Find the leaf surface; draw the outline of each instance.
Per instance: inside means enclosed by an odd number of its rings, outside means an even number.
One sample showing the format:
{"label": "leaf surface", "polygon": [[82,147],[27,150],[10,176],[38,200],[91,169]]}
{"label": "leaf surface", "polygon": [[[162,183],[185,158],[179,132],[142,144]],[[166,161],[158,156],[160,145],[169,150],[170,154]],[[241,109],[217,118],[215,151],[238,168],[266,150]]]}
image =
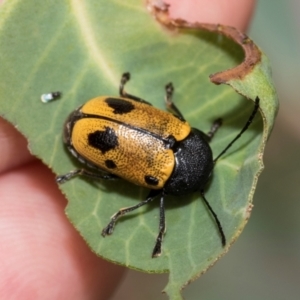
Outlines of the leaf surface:
{"label": "leaf surface", "polygon": [[[68,199],[67,216],[94,252],[108,260],[146,272],[170,272],[170,278],[166,291],[171,299],[181,299],[180,290],[185,284],[199,276],[222,255],[241,232],[250,215],[252,199],[258,176],[262,169],[262,158],[264,146],[272,128],[278,105],[277,97],[271,80],[269,63],[264,53],[247,74],[242,78],[227,78],[226,85],[213,85],[208,75],[239,65],[243,59],[243,49],[222,32],[213,32],[176,23],[171,29],[154,18],[159,11],[150,13],[142,1],[64,0],[57,2],[31,0],[25,1],[10,0],[1,5],[0,18],[0,106],[0,114],[15,125],[27,138],[31,152],[38,157],[57,174],[63,174],[81,165],[67,153],[62,142],[62,131],[64,122],[69,113],[88,100],[99,95],[118,95],[118,87],[122,72],[129,71],[133,77],[126,87],[129,93],[141,97],[164,110],[164,85],[172,80],[175,87],[174,101],[192,126],[208,132],[213,121],[219,117],[223,117],[223,125],[216,134],[211,144],[215,157],[233,139],[245,123],[253,108],[253,101],[247,101],[241,95],[253,100],[259,95],[261,102],[261,118],[258,114],[250,128],[242,137],[217,163],[212,180],[206,191],[206,197],[221,221],[228,243],[227,248],[223,249],[215,223],[198,194],[179,198],[168,197],[166,201],[166,220],[168,229],[163,245],[163,253],[157,260],[150,257],[158,229],[159,214],[158,201],[141,208],[119,221],[112,236],[103,238],[100,233],[107,224],[111,215],[120,208],[136,204],[146,198],[147,190],[121,180],[117,182],[92,182],[79,177],[59,186]],[[44,105],[39,99],[42,94],[54,91],[62,91],[61,99]]]}

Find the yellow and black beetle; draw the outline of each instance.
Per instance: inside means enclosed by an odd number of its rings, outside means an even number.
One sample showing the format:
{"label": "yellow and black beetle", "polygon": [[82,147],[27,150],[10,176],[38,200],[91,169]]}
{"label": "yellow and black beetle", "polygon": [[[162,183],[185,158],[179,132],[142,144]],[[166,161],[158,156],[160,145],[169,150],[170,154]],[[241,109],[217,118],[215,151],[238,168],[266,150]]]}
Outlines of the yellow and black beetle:
{"label": "yellow and black beetle", "polygon": [[162,242],[165,231],[165,212],[164,203],[165,195],[181,196],[195,192],[199,192],[216,222],[221,237],[222,245],[225,246],[226,240],[220,221],[204,196],[204,189],[210,178],[215,164],[219,157],[223,155],[250,125],[259,107],[259,97],[256,98],[254,110],[243,128],[240,132],[214,160],[209,142],[221,124],[221,119],[216,120],[207,134],[195,128],[191,128],[172,101],[173,86],[170,82],[166,87],[166,103],[172,113],[159,110],[146,101],[125,92],[123,87],[130,78],[130,73],[124,73],[121,80],[119,91],[120,97],[97,97],[87,102],[69,115],[64,128],[64,141],[69,151],[81,162],[92,168],[96,168],[100,172],[96,173],[85,169],[79,169],[57,177],[57,183],[63,183],[75,176],[81,175],[97,179],[114,179],[119,177],[144,187],[152,189],[145,200],[136,205],[121,209],[111,217],[109,224],[102,231],[103,236],[112,234],[118,218],[150,202],[155,198],[160,195],[160,208],[159,231],[151,257],[156,257],[160,255]]}

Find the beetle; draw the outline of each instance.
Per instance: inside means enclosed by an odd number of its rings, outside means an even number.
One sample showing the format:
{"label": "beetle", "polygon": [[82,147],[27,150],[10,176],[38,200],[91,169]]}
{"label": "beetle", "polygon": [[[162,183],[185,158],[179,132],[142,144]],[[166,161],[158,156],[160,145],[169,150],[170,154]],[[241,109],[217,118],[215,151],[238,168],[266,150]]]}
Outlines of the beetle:
{"label": "beetle", "polygon": [[102,96],[90,100],[71,113],[65,122],[63,138],[67,148],[80,162],[97,171],[88,170],[84,168],[71,171],[56,178],[57,183],[61,184],[79,175],[97,179],[109,180],[118,178],[122,178],[135,184],[151,189],[146,199],[135,205],[121,209],[112,216],[109,223],[102,231],[102,236],[111,235],[119,218],[132,211],[152,201],[160,195],[160,208],[159,230],[152,253],[152,258],[161,255],[163,238],[166,230],[165,221],[165,208],[164,204],[166,195],[181,196],[199,192],[204,202],[215,221],[221,238],[222,246],[226,246],[226,238],[222,227],[217,215],[205,197],[204,190],[210,179],[216,162],[241,136],[248,128],[252,122],[259,108],[259,98],[256,97],[254,108],[245,125],[237,135],[214,160],[209,143],[222,123],[221,119],[216,120],[207,134],[195,128],[191,128],[184,118],[182,114],[172,100],[174,89],[172,83],[166,84],[166,103],[170,112],[160,110],[152,106],[149,102],[125,92],[125,84],[130,80],[130,73],[123,73],[118,91],[121,97]]}

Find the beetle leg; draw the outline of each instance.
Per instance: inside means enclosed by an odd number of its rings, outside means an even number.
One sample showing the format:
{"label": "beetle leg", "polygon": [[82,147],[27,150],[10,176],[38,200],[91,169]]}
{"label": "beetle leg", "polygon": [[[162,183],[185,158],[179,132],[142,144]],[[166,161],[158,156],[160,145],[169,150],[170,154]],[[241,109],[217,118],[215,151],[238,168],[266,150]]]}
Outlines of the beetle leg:
{"label": "beetle leg", "polygon": [[222,119],[220,118],[216,120],[215,120],[212,125],[210,130],[207,134],[208,139],[209,143],[212,139],[214,135],[222,124]]}
{"label": "beetle leg", "polygon": [[105,174],[94,173],[86,170],[84,169],[79,169],[71,171],[69,173],[62,175],[56,177],[56,182],[60,184],[62,184],[76,176],[78,176],[78,175],[96,179],[112,180],[118,178],[117,176],[109,173]]}
{"label": "beetle leg", "polygon": [[126,92],[124,89],[125,85],[130,79],[130,73],[128,72],[125,73],[124,72],[121,78],[119,89],[119,94],[121,97],[128,98],[135,101],[150,105],[152,106],[152,104],[140,98],[127,93]]}
{"label": "beetle leg", "polygon": [[113,232],[116,222],[119,218],[132,211],[150,202],[160,193],[161,193],[161,190],[151,190],[149,194],[145,200],[141,202],[136,205],[124,208],[121,209],[117,212],[111,217],[111,221],[109,223],[102,231],[102,236],[104,237],[107,235],[111,235]]}
{"label": "beetle leg", "polygon": [[122,97],[126,97],[126,92],[124,90],[125,85],[130,79],[130,73],[128,72],[124,73],[123,72],[121,79],[119,89],[119,95]]}
{"label": "beetle leg", "polygon": [[162,193],[160,201],[160,212],[159,229],[159,233],[157,237],[156,241],[152,254],[152,258],[157,257],[161,255],[161,247],[163,240],[164,235],[166,231],[165,218],[164,196],[164,193]]}
{"label": "beetle leg", "polygon": [[180,111],[175,104],[174,104],[172,99],[174,91],[174,87],[172,83],[170,81],[165,87],[166,94],[165,96],[165,100],[167,108],[175,114],[180,120],[185,121],[183,114]]}

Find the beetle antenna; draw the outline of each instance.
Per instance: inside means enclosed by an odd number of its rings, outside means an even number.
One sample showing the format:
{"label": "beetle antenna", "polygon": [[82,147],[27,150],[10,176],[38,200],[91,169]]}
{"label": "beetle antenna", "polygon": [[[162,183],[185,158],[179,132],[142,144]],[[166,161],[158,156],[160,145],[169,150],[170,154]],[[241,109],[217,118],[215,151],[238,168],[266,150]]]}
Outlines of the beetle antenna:
{"label": "beetle antenna", "polygon": [[215,158],[213,162],[216,163],[216,162],[222,155],[226,153],[226,152],[241,136],[248,128],[252,122],[259,108],[259,104],[260,100],[258,96],[257,96],[255,100],[255,105],[253,110],[249,118],[244,126],[237,136],[233,139],[219,155]]}
{"label": "beetle antenna", "polygon": [[226,238],[221,224],[216,214],[213,210],[212,208],[205,197],[204,192],[205,191],[200,191],[202,198],[207,207],[214,218],[220,234],[222,243],[222,246],[225,247],[226,243]]}

